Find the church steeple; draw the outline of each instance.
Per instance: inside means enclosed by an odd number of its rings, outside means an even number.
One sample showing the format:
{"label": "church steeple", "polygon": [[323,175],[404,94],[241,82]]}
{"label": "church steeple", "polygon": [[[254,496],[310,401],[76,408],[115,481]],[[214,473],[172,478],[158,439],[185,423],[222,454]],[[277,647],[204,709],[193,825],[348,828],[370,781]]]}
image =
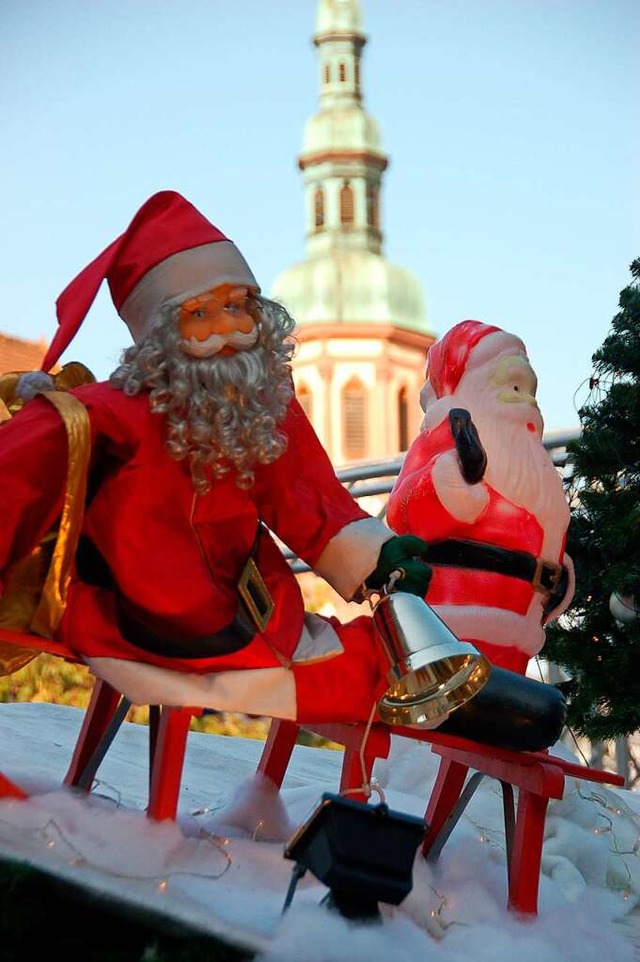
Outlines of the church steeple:
{"label": "church steeple", "polygon": [[318,50],[320,73],[320,109],[327,109],[333,106],[361,104],[362,100],[360,81],[360,62],[362,50],[367,41],[361,30],[361,20],[357,0],[323,0],[319,5],[314,43]]}
{"label": "church steeple", "polygon": [[319,0],[314,43],[317,49],[319,66],[319,110],[307,121],[299,166],[303,172],[305,187],[305,219],[308,256],[341,248],[366,250],[379,254],[382,249],[382,233],[380,219],[380,193],[382,172],[386,169],[388,161],[381,148],[381,137],[377,123],[363,108],[360,62],[366,39],[361,30],[361,20],[358,0]]}
{"label": "church steeple", "polygon": [[423,383],[426,352],[435,339],[427,328],[422,287],[411,272],[388,261],[383,253],[380,196],[382,179],[387,163],[377,122],[364,110],[360,65],[366,38],[362,32],[359,0],[318,0],[314,40],[319,74],[319,98],[316,111],[306,123],[302,151],[297,161],[303,173],[306,247],[305,259],[284,269],[275,280],[270,295],[286,306],[296,321],[297,350],[292,367],[297,396],[335,465],[363,459],[384,458],[407,448],[410,439],[418,433],[422,417],[418,394]]}

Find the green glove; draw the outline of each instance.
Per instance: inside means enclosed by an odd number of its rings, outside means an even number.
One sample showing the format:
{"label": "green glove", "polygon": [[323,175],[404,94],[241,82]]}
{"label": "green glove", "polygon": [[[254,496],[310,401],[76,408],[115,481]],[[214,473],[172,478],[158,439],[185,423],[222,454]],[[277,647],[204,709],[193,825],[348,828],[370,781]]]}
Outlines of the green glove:
{"label": "green glove", "polygon": [[401,576],[393,585],[394,589],[404,591],[424,597],[428,589],[432,575],[432,570],[425,560],[428,555],[428,543],[421,538],[411,535],[403,535],[393,537],[382,545],[378,559],[377,566],[365,581],[365,588],[376,591],[384,588],[394,571],[401,571]]}

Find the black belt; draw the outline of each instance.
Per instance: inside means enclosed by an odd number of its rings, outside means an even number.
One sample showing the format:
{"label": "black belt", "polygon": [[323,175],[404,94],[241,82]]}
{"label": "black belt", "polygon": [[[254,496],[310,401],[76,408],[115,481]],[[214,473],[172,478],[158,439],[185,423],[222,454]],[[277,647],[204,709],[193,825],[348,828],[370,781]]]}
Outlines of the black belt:
{"label": "black belt", "polygon": [[227,625],[215,632],[202,636],[166,635],[150,626],[146,619],[120,592],[108,564],[93,542],[86,536],[82,534],[76,555],[76,562],[79,578],[86,583],[111,591],[115,598],[118,627],[123,637],[133,645],[149,652],[170,658],[194,659],[212,657],[233,653],[247,646],[255,635],[255,626],[245,618],[241,607],[237,616]]}
{"label": "black belt", "polygon": [[[529,553],[499,547],[465,540],[448,540],[439,542],[429,543],[427,558],[428,564],[484,570],[520,579],[532,584],[536,591],[556,593],[561,587],[567,576],[566,568],[560,564],[540,559]],[[565,584],[562,596],[567,588]]]}
{"label": "black belt", "polygon": [[116,604],[118,627],[123,637],[133,645],[149,652],[166,657],[192,659],[214,657],[232,653],[242,649],[248,645],[254,636],[256,628],[239,614],[228,624],[219,630],[203,636],[194,637],[162,634],[143,621],[140,616],[122,596],[116,594]]}

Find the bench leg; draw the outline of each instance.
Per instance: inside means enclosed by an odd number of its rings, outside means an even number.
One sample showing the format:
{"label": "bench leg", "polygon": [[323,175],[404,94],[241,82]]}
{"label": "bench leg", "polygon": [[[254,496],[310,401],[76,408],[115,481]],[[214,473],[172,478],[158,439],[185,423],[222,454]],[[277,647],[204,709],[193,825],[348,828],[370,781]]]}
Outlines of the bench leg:
{"label": "bench leg", "polygon": [[148,752],[148,785],[149,797],[151,796],[154,762],[156,754],[162,709],[160,705],[149,705],[148,729],[149,733]]}
{"label": "bench leg", "polygon": [[299,725],[292,721],[273,719],[270,726],[269,731],[257,768],[258,773],[270,779],[279,789],[284,779],[289,762],[295,746],[299,730]]}
{"label": "bench leg", "polygon": [[64,784],[71,787],[80,787],[89,792],[96,771],[124,717],[118,710],[124,700],[121,695],[106,682],[96,679],[89,704],[86,710],[69,768],[64,779]]}
{"label": "bench leg", "polygon": [[148,816],[156,820],[175,819],[177,811],[188,734],[193,713],[189,709],[169,708],[165,707],[160,710],[159,721],[155,721],[158,730],[150,729],[151,756],[149,804],[147,811]]}
{"label": "bench leg", "polygon": [[258,766],[257,771],[266,776],[280,789],[301,727],[344,746],[343,762],[341,772],[340,791],[360,800],[365,801],[369,798],[364,788],[369,783],[376,758],[387,758],[391,740],[387,730],[374,728],[368,733],[363,725],[325,724],[299,726],[297,722],[273,719]]}
{"label": "bench leg", "polygon": [[513,848],[509,861],[508,872],[509,896],[508,905],[509,909],[527,914],[537,914],[537,903],[546,811],[549,799],[520,788],[518,799]]}
{"label": "bench leg", "polygon": [[427,829],[422,846],[422,854],[426,858],[457,803],[463,789],[468,770],[468,766],[442,756],[438,772],[430,797],[425,816]]}
{"label": "bench leg", "polygon": [[507,865],[511,864],[513,851],[515,827],[515,807],[513,786],[508,782],[501,780],[500,782],[502,791],[503,805],[503,813],[505,829],[505,841],[506,847]]}
{"label": "bench leg", "polygon": [[27,793],[6,776],[0,772],[0,798],[10,798],[25,799],[29,797]]}
{"label": "bench leg", "polygon": [[468,779],[463,790],[441,829],[435,838],[431,839],[427,859],[432,862],[436,861],[439,857],[443,848],[484,776],[482,772],[474,772]]}

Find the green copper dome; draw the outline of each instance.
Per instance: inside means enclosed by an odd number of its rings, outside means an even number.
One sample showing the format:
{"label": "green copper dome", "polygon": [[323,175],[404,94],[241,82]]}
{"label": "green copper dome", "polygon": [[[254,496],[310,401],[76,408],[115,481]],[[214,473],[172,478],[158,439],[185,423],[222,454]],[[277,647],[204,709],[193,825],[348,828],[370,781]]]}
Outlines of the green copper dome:
{"label": "green copper dome", "polygon": [[378,123],[364,107],[361,71],[362,52],[366,44],[358,0],[318,0],[315,43],[318,59],[319,94],[317,111],[307,120],[299,162],[304,182],[304,215],[306,259],[284,270],[276,279],[270,295],[285,305],[299,325],[392,325],[429,335],[421,283],[408,271],[389,262],[384,256],[381,193],[387,160]]}
{"label": "green copper dome", "polygon": [[410,272],[391,263],[381,255],[364,250],[340,250],[307,259],[283,271],[276,280],[272,289],[272,297],[285,305],[298,324],[391,324],[426,333],[425,309],[421,286],[418,281]]}

